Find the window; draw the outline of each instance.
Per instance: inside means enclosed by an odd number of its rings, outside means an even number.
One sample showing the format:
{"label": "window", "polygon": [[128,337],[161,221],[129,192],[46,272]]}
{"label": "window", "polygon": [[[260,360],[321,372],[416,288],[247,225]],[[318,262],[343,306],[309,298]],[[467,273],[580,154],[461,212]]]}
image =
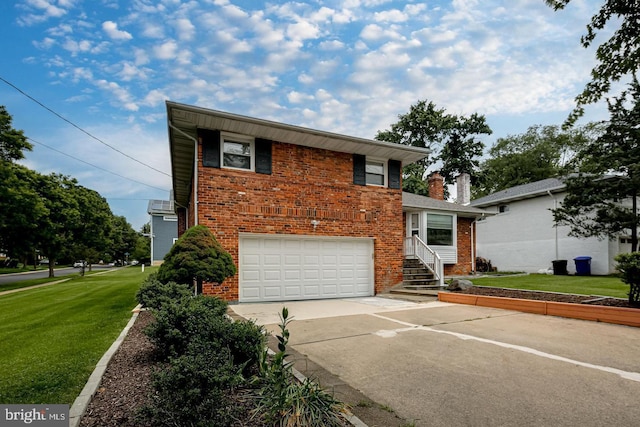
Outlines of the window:
{"label": "window", "polygon": [[366,174],[366,184],[371,185],[385,186],[385,174],[386,164],[384,161],[374,160],[367,159],[365,168]]}
{"label": "window", "polygon": [[505,213],[509,212],[509,206],[507,205],[500,205],[498,208],[499,213]]}
{"label": "window", "polygon": [[426,243],[429,245],[440,246],[453,246],[453,215],[433,214],[427,214],[427,239]]}
{"label": "window", "polygon": [[239,135],[227,134],[223,133],[222,138],[221,163],[223,167],[230,168],[248,170],[254,170],[254,142],[252,138]]}

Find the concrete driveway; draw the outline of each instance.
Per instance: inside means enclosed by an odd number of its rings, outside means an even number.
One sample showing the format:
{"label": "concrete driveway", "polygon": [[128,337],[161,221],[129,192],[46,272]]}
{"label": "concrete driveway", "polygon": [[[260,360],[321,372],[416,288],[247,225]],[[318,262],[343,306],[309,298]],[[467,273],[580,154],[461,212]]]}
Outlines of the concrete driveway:
{"label": "concrete driveway", "polygon": [[640,418],[640,329],[630,327],[528,314],[489,308],[442,303],[436,301],[419,303],[376,297],[352,299],[239,305],[231,307],[239,315],[252,319],[272,330],[277,330],[278,314],[284,304],[295,318],[289,328],[291,335],[290,344],[294,349],[383,407],[390,408],[400,417],[421,426],[637,426]]}

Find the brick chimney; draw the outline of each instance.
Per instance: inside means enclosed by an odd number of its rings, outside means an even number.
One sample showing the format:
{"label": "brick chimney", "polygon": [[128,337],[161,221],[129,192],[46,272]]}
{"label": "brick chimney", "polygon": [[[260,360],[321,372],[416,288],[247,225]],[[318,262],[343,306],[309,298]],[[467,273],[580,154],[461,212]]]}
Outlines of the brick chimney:
{"label": "brick chimney", "polygon": [[444,200],[444,178],[437,172],[435,172],[429,176],[428,181],[429,193],[429,197],[435,199],[440,200]]}

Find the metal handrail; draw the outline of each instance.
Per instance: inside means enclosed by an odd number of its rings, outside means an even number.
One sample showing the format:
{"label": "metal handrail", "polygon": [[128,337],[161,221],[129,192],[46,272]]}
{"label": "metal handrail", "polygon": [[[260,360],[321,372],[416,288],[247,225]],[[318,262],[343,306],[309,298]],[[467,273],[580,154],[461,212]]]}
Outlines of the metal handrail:
{"label": "metal handrail", "polygon": [[444,286],[444,270],[442,261],[438,253],[432,249],[416,235],[405,238],[404,250],[405,252],[405,257],[414,257],[421,261],[423,265],[433,273],[435,278],[438,282],[439,286]]}

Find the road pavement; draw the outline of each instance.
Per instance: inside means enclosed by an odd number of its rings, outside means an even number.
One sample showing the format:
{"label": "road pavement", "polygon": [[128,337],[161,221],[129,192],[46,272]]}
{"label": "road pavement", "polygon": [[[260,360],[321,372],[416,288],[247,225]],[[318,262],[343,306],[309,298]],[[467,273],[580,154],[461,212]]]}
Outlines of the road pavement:
{"label": "road pavement", "polygon": [[[637,402],[640,390],[640,328],[529,314],[490,308],[433,302],[415,303],[377,297],[285,303],[295,320],[289,326],[292,348],[379,404],[392,409],[400,417],[421,426],[636,426],[640,417],[640,407]],[[231,308],[242,316],[254,319],[271,330],[276,330],[277,314],[283,304],[240,304]]]}

